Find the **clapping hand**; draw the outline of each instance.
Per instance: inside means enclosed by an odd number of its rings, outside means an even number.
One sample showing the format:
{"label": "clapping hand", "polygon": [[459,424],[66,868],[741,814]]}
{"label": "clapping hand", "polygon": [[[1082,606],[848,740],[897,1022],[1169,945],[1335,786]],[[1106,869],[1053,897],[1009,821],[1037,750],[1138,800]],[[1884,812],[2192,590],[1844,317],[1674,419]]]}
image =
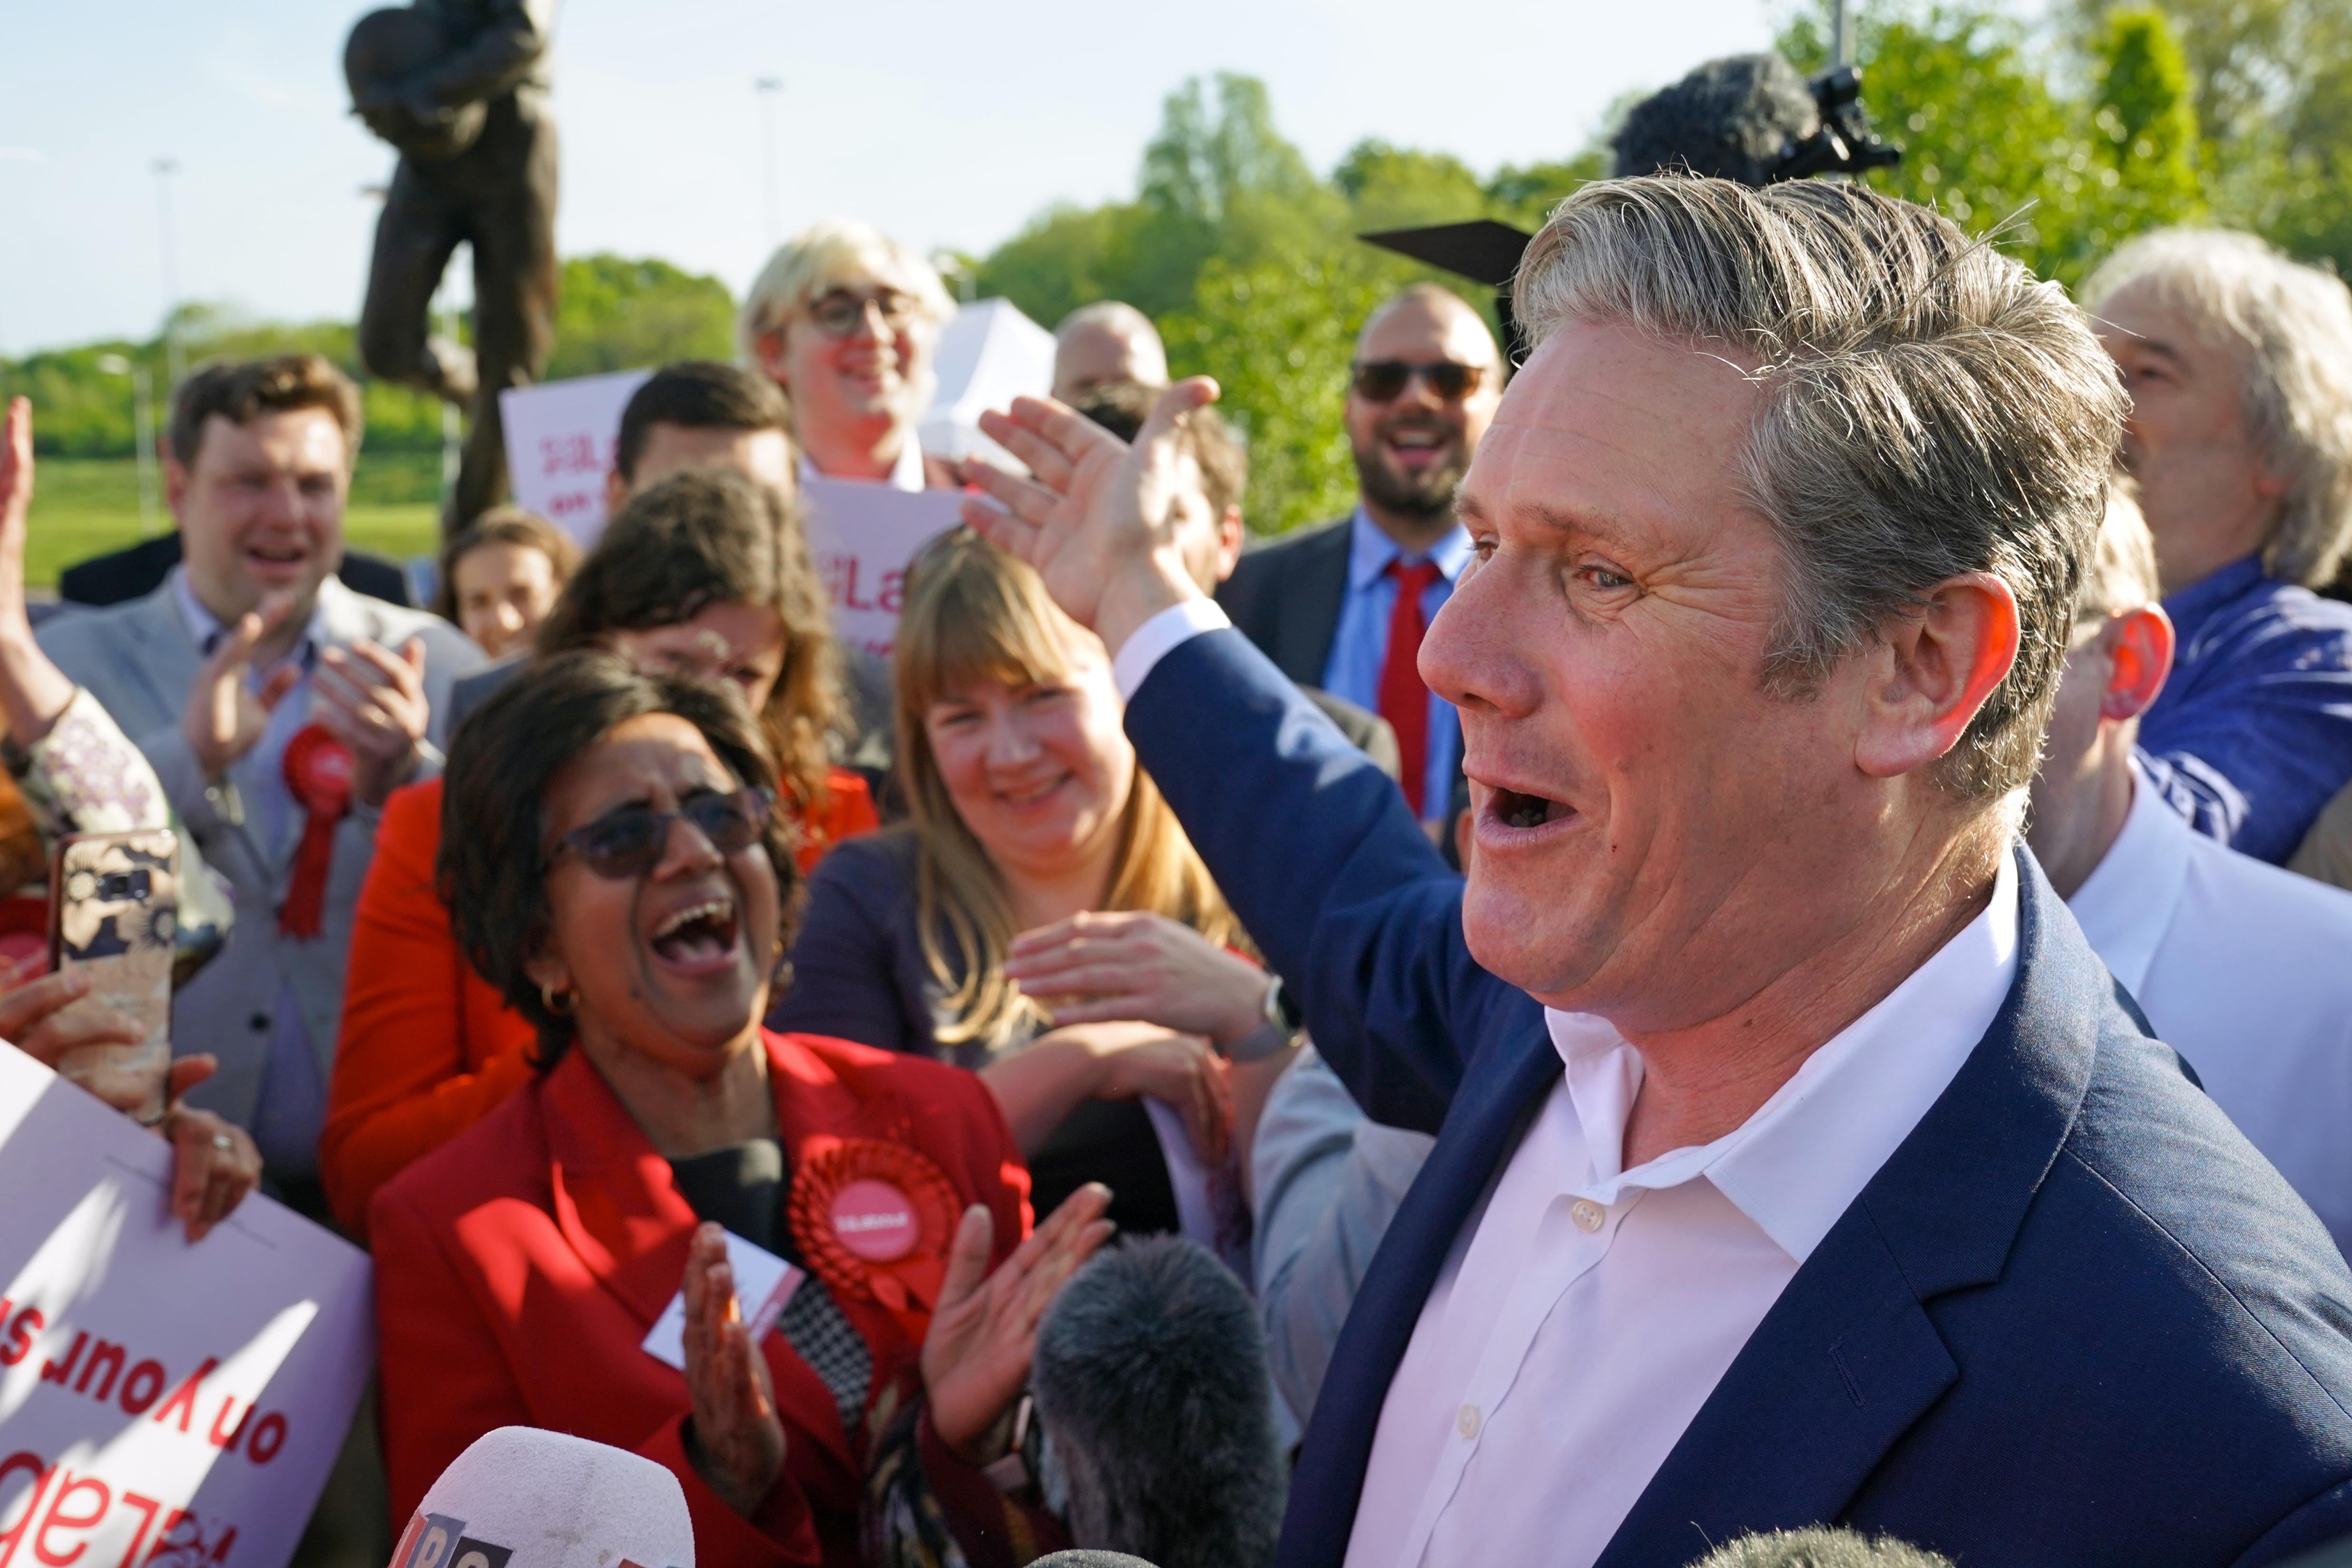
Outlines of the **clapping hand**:
{"label": "clapping hand", "polygon": [[[28,963],[7,977],[12,987],[0,995],[0,1037],[120,1112],[131,1114],[150,1102],[152,1078],[88,1047],[139,1046],[146,1034],[139,1022],[118,1011],[97,1006],[65,1011],[89,994],[88,973],[68,969],[15,984],[32,966]],[[203,1055],[173,1060],[166,1072],[163,1115],[156,1129],[173,1147],[173,1177],[169,1208],[192,1243],[199,1241],[258,1186],[263,1164],[251,1136],[213,1112],[185,1106],[184,1096],[215,1072],[215,1058]]]}
{"label": "clapping hand", "polygon": [[367,640],[324,650],[314,684],[318,699],[314,710],[320,722],[352,751],[353,790],[360,803],[377,806],[415,772],[420,745],[429,727],[430,709],[424,684],[425,646],[421,638],[411,637],[396,654]]}
{"label": "clapping hand", "polygon": [[1057,605],[1115,651],[1150,615],[1202,594],[1186,571],[1177,543],[1178,496],[1201,489],[1198,465],[1177,437],[1186,417],[1218,395],[1213,381],[1195,376],[1164,391],[1131,447],[1084,416],[1052,400],[1016,399],[1008,413],[983,412],[981,428],[1031,468],[1027,479],[972,460],[963,464],[963,479],[993,499],[966,498],[961,515],[977,531],[1036,569]]}
{"label": "clapping hand", "polygon": [[687,1450],[698,1476],[737,1513],[748,1520],[755,1513],[782,1468],[786,1441],[764,1356],[753,1342],[738,1304],[722,1227],[705,1222],[692,1237],[683,1286],[685,1299],[684,1351],[691,1414]]}
{"label": "clapping hand", "polygon": [[290,591],[271,595],[229,627],[198,671],[183,720],[184,736],[205,778],[218,784],[236,762],[251,751],[268,731],[272,710],[300,679],[302,671],[289,660],[272,672],[258,692],[250,688],[247,678],[257,646],[292,612],[297,599]]}
{"label": "clapping hand", "polygon": [[1003,968],[1026,994],[1049,1009],[1055,1026],[1135,1019],[1211,1039],[1228,1048],[1263,1026],[1268,978],[1265,971],[1173,919],[1152,913],[1090,911],[1016,936]]}
{"label": "clapping hand", "polygon": [[1018,1396],[1028,1376],[1038,1323],[1060,1287],[1116,1228],[1103,1216],[1112,1194],[1097,1183],[1079,1188],[993,1271],[987,1270],[993,1242],[993,1220],[987,1207],[975,1205],[965,1213],[954,1237],[940,1296],[921,1352],[921,1367],[933,1429],[949,1447],[971,1463],[992,1459],[989,1440]]}

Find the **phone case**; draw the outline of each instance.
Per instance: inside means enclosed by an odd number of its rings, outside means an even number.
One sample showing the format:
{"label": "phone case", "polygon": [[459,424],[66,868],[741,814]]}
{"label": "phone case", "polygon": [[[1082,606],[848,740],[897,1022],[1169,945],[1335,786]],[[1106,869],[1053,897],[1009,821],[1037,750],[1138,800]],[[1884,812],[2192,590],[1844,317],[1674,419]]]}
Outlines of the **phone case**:
{"label": "phone case", "polygon": [[107,1008],[129,1016],[142,1025],[146,1036],[141,1047],[87,1047],[113,1058],[113,1065],[154,1078],[149,1112],[161,1115],[164,1074],[168,1070],[170,1016],[175,947],[178,848],[176,835],[168,828],[66,837],[55,849],[50,945],[53,967],[80,969],[90,976],[92,989],[61,1014],[68,1016],[75,1009]]}

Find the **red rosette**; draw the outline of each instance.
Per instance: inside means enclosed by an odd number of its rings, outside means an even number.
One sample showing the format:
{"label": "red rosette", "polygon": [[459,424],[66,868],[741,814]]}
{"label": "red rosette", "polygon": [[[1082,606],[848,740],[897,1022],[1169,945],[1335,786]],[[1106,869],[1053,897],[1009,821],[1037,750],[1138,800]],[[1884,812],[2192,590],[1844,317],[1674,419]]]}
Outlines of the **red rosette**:
{"label": "red rosette", "polygon": [[810,1268],[838,1294],[873,1300],[907,1321],[913,1338],[922,1337],[919,1320],[935,1307],[949,1252],[964,1205],[948,1176],[930,1160],[904,1144],[876,1139],[818,1137],[805,1141],[793,1180],[787,1215],[790,1230]]}
{"label": "red rosette", "polygon": [[349,746],[316,722],[305,726],[288,742],[280,768],[290,795],[306,814],[287,893],[279,912],[280,933],[301,940],[316,937],[322,931],[324,896],[331,867],[335,827],[350,808],[355,762]]}

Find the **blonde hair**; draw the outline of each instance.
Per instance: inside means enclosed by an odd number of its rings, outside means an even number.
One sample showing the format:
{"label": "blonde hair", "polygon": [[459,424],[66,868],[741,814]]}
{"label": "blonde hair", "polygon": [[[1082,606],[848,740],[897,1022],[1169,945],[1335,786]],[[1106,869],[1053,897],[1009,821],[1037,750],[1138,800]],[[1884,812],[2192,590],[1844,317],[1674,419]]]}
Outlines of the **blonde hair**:
{"label": "blonde hair", "polygon": [[2145,282],[2160,303],[2184,313],[2202,340],[2236,350],[2242,365],[2241,404],[2244,424],[2270,466],[2286,483],[2280,518],[2262,553],[2269,575],[2315,589],[2332,581],[2352,542],[2352,291],[2332,273],[2293,261],[2253,235],[2214,229],[2171,229],[2143,236],[2124,246],[2085,281],[2081,297],[2091,313],[2125,287]]}
{"label": "blonde hair", "polygon": [[761,367],[760,337],[788,326],[818,298],[835,289],[871,279],[890,285],[914,300],[930,336],[955,312],[955,307],[935,268],[915,250],[867,224],[853,219],[828,218],[811,226],[776,249],[754,281],[740,310],[737,327],[739,353],[745,366]]}
{"label": "blonde hair", "polygon": [[[933,702],[978,680],[1024,686],[1064,679],[1073,668],[1073,639],[1087,636],[1057,609],[1032,568],[960,528],[928,545],[911,567],[894,659],[898,757],[917,851],[917,916],[924,956],[933,976],[948,989],[944,1008],[956,1021],[937,1032],[944,1046],[975,1041],[992,1051],[1040,1022],[1039,1010],[1002,971],[1017,926],[1002,875],[951,803],[924,721]],[[1157,787],[1139,765],[1121,818],[1119,841],[1103,908],[1164,914],[1225,945],[1243,942],[1238,922]]]}

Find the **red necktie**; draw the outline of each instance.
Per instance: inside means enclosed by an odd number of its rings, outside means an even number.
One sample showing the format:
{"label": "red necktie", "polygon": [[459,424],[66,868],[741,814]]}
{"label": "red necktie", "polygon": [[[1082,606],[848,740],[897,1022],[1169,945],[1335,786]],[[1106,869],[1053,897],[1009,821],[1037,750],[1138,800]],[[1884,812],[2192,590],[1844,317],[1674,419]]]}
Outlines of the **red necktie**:
{"label": "red necktie", "polygon": [[1404,795],[1417,818],[1423,814],[1427,752],[1430,693],[1418,673],[1417,659],[1426,625],[1421,603],[1425,591],[1442,576],[1439,566],[1430,560],[1406,563],[1402,558],[1391,561],[1386,572],[1396,583],[1397,592],[1390,623],[1378,700],[1380,714],[1393,727],[1399,743]]}

